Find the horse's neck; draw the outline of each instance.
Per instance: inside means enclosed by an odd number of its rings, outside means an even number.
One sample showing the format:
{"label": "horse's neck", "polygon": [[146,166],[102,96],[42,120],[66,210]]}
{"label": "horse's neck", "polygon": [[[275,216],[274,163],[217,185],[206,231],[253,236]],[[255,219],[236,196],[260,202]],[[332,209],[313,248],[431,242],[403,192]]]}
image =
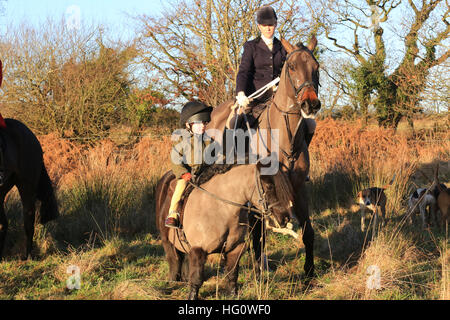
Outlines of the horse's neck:
{"label": "horse's neck", "polygon": [[217,175],[201,186],[208,191],[220,197],[243,205],[245,202],[250,200],[251,194],[255,184],[254,170],[256,170],[254,165],[238,165],[225,173]]}
{"label": "horse's neck", "polygon": [[[292,113],[288,114],[284,114],[279,110],[287,110],[294,102],[287,96],[285,82],[283,81],[280,85],[269,108],[266,108],[261,118],[259,128],[267,131],[268,140],[270,140],[270,137],[274,138],[274,129],[278,129],[277,143],[279,147],[289,151],[292,137],[288,134],[287,126],[289,126],[289,130],[292,135],[294,135],[297,126],[301,118],[301,115]],[[278,150],[274,150],[273,142],[267,141],[268,151],[269,153]],[[284,118],[287,117],[288,121]]]}
{"label": "horse's neck", "polygon": [[285,75],[286,69],[287,68],[283,67],[282,72],[280,76],[280,81],[275,95],[273,100],[281,110],[287,110],[289,106],[293,104],[295,102],[288,96],[287,91],[287,87],[286,74]]}

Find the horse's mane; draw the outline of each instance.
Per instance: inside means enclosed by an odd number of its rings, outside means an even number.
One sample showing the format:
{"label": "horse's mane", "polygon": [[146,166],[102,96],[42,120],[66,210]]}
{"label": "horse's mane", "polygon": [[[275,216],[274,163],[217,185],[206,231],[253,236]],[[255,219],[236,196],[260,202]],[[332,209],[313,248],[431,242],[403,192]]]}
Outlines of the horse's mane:
{"label": "horse's mane", "polygon": [[[276,195],[278,199],[284,206],[288,206],[294,203],[294,191],[291,183],[288,177],[283,171],[279,170],[276,175],[265,176],[270,178],[275,188]],[[204,167],[200,175],[192,182],[197,185],[201,185],[207,182],[215,176],[221,174],[223,174],[231,170],[232,168],[243,165],[249,165],[249,157],[250,156],[246,155],[244,163],[222,164],[216,164],[216,163]],[[187,198],[195,187],[188,185],[182,199],[187,199]]]}
{"label": "horse's mane", "polygon": [[[248,154],[245,158],[244,163],[222,164],[215,163],[210,165],[205,165],[202,169],[200,175],[194,178],[193,183],[197,185],[201,185],[207,182],[215,176],[221,174],[223,174],[235,167],[249,163],[249,159]],[[187,199],[194,188],[192,185],[188,185],[185,190],[182,199]]]}
{"label": "horse's mane", "polygon": [[277,174],[273,175],[272,178],[274,183],[276,194],[278,199],[282,204],[286,206],[293,205],[294,201],[294,190],[290,181],[286,174],[283,171],[279,170]]}
{"label": "horse's mane", "polygon": [[219,174],[223,174],[235,167],[240,165],[242,164],[221,164],[213,163],[215,164],[205,166],[202,171],[200,175],[196,178],[194,182],[199,185],[201,185],[209,181],[210,179]]}

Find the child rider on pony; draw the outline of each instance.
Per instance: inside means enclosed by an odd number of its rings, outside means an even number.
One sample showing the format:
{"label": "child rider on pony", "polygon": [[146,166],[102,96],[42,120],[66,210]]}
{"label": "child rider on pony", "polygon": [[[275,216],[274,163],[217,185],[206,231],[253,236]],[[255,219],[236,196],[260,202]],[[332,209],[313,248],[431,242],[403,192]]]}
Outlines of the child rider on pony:
{"label": "child rider on pony", "polygon": [[[211,140],[202,138],[205,132],[206,125],[210,120],[210,115],[213,108],[209,107],[198,101],[191,101],[184,105],[181,111],[180,118],[180,124],[187,129],[190,135],[189,139],[183,139],[183,142],[174,146],[172,152],[183,160],[179,164],[172,161],[172,171],[176,177],[177,181],[175,189],[171,201],[168,215],[165,221],[165,226],[171,228],[179,228],[180,225],[178,207],[181,197],[189,181],[202,170],[205,164],[203,156],[206,148],[211,144]],[[196,152],[198,155],[200,150],[202,157],[199,162],[195,157]],[[195,146],[201,146],[201,150],[195,149]]]}

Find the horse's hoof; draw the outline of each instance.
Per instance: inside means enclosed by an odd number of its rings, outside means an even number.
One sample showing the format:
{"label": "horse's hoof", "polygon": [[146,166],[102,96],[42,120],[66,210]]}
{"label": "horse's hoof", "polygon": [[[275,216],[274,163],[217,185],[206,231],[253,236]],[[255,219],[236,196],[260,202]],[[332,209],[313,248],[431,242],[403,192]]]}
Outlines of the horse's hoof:
{"label": "horse's hoof", "polygon": [[237,297],[238,295],[238,291],[237,287],[232,287],[234,288],[229,288],[228,291],[228,295],[233,298]]}
{"label": "horse's hoof", "polygon": [[27,254],[29,255],[23,256],[22,255],[21,260],[24,261],[31,261],[33,260],[33,256],[31,254]]}
{"label": "horse's hoof", "polygon": [[188,299],[189,300],[198,300],[198,294],[191,292],[190,293]]}
{"label": "horse's hoof", "polygon": [[188,300],[198,300],[198,296],[199,288],[193,287],[191,287],[189,295]]}

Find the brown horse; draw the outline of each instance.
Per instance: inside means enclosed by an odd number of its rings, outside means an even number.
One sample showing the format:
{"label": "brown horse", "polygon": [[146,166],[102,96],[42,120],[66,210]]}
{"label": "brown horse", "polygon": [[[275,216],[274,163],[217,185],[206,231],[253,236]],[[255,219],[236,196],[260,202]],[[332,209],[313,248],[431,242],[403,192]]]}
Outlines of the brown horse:
{"label": "brown horse", "polygon": [[[271,145],[270,139],[261,138],[260,132],[264,129],[271,135],[274,129],[278,129],[278,145],[281,157],[282,169],[288,174],[295,191],[295,204],[294,208],[295,214],[303,230],[303,240],[305,247],[306,256],[304,268],[307,276],[314,276],[314,257],[313,253],[314,233],[309,216],[308,200],[305,188],[305,180],[309,171],[309,155],[307,146],[305,142],[305,133],[306,127],[304,118],[313,117],[318,111],[321,105],[317,96],[319,83],[319,64],[312,53],[318,43],[314,36],[306,47],[301,44],[293,46],[282,38],[282,43],[288,53],[280,78],[279,86],[270,104],[258,118],[256,134],[253,135],[259,145],[264,146],[265,152],[278,152]],[[207,132],[218,141],[222,140],[225,124],[234,101],[234,100],[223,103],[214,109],[211,116],[211,121],[207,127]],[[252,237],[258,258],[261,252],[258,248],[261,235],[257,234]],[[253,230],[262,230],[257,227]]]}
{"label": "brown horse", "polygon": [[40,199],[40,222],[45,223],[56,218],[59,214],[57,204],[52,185],[43,161],[43,154],[41,146],[35,135],[22,122],[12,119],[5,119],[5,127],[0,128],[0,140],[5,172],[5,179],[0,187],[0,259],[1,261],[8,225],[8,221],[6,217],[3,204],[6,195],[13,186],[17,187],[21,198],[23,210],[23,215],[26,237],[26,254],[25,258],[31,258],[32,247],[35,223],[36,201]]}
{"label": "brown horse", "polygon": [[[161,235],[162,242],[169,265],[169,280],[178,281],[186,277],[186,273],[181,271],[183,266],[188,268],[188,278],[190,286],[189,299],[197,299],[199,290],[203,282],[203,273],[207,255],[215,253],[224,254],[226,263],[225,267],[227,288],[233,295],[237,293],[237,282],[240,258],[245,250],[245,238],[249,228],[249,221],[250,209],[242,210],[245,204],[253,207],[252,211],[257,211],[265,218],[271,219],[274,223],[284,227],[289,220],[293,198],[292,186],[287,178],[280,169],[275,175],[261,175],[261,165],[258,163],[249,165],[233,165],[228,171],[214,175],[210,180],[193,189],[185,205],[182,229],[174,229],[165,227],[164,220],[168,212],[171,197],[173,193],[170,183],[175,178],[171,171],[165,174],[158,183],[156,193],[156,223]],[[186,253],[189,261],[183,261]],[[224,165],[214,165],[219,167]]]}

